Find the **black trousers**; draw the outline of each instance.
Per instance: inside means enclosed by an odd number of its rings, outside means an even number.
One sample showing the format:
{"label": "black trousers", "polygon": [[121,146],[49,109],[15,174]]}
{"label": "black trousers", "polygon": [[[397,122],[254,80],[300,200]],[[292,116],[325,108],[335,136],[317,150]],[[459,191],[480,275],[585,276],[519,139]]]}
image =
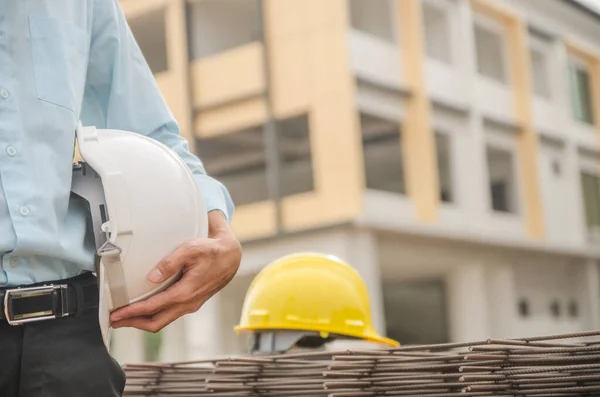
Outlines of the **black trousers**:
{"label": "black trousers", "polygon": [[103,343],[99,326],[97,310],[77,316],[26,324],[12,327],[0,319],[0,397],[105,397],[122,396],[125,384],[125,374],[117,362],[110,356]]}

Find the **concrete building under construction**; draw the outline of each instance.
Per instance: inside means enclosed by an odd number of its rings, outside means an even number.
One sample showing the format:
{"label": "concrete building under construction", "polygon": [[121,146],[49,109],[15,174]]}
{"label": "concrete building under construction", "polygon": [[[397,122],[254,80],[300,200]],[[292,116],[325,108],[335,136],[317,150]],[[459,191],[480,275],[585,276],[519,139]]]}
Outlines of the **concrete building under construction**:
{"label": "concrete building under construction", "polygon": [[317,251],[336,255],[355,266],[368,284],[374,319],[379,331],[405,344],[447,342],[600,329],[600,12],[576,0],[120,0],[129,24],[184,135],[204,162],[207,171],[227,186],[237,206],[233,226],[244,245],[244,257],[237,278],[197,313],[185,317],[155,336],[123,328],[116,332],[112,352],[121,361],[176,360],[243,354],[245,341],[234,333],[247,287],[256,273],[269,262],[290,252]]}

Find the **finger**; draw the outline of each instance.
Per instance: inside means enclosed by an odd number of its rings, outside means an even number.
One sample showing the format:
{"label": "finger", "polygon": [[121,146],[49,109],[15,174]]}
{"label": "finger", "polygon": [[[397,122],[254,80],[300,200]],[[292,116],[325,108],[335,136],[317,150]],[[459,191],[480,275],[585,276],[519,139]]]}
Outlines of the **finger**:
{"label": "finger", "polygon": [[116,310],[110,316],[111,322],[116,322],[126,318],[149,316],[153,315],[171,306],[191,300],[194,291],[184,282],[186,276],[165,290],[145,300],[131,304]]}
{"label": "finger", "polygon": [[192,241],[187,242],[180,245],[170,254],[159,262],[149,273],[147,277],[150,282],[155,283],[159,283],[178,273],[189,261],[194,255],[202,249],[202,240],[197,239]]}
{"label": "finger", "polygon": [[150,282],[157,284],[163,281],[176,274],[183,268],[185,264],[182,259],[182,252],[179,250],[175,250],[175,251],[163,259],[148,273],[147,278]]}
{"label": "finger", "polygon": [[136,328],[141,330],[155,333],[161,330],[168,325],[185,314],[189,313],[187,304],[179,304],[162,311],[152,316],[144,316],[125,319],[112,324],[112,328],[131,327]]}

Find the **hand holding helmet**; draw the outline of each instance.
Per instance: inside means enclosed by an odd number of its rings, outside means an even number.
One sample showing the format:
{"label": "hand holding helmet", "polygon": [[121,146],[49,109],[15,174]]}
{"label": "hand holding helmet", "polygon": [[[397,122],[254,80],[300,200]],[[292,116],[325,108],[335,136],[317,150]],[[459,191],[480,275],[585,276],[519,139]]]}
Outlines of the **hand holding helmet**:
{"label": "hand holding helmet", "polygon": [[209,237],[194,239],[182,244],[171,254],[162,260],[149,275],[149,279],[155,283],[159,283],[182,271],[182,278],[165,291],[153,296],[146,300],[119,309],[111,315],[112,328],[133,327],[152,332],[156,332],[183,315],[195,312],[209,299],[227,284],[234,276],[241,260],[241,248],[239,243],[233,235],[223,214],[217,210],[208,214],[209,222]]}
{"label": "hand holding helmet", "polygon": [[207,214],[200,188],[190,170],[176,153],[156,140],[131,132],[116,130],[103,130],[79,125],[76,142],[83,162],[74,167],[72,192],[88,201],[99,262],[97,271],[100,285],[100,303],[99,318],[104,341],[108,345],[110,327],[130,326],[149,331],[156,332],[182,315],[196,310],[234,276],[240,261],[241,250],[223,214],[217,211]]}

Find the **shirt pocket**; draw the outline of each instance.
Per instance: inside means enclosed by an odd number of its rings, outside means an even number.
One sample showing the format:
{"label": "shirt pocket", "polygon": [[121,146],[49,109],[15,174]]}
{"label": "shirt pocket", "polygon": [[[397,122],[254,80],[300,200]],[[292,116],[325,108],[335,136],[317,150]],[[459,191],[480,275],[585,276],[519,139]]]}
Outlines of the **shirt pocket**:
{"label": "shirt pocket", "polygon": [[86,75],[89,41],[87,32],[83,29],[70,22],[48,17],[29,16],[29,20],[33,63],[37,95],[39,99],[70,109],[78,118],[82,101]]}

